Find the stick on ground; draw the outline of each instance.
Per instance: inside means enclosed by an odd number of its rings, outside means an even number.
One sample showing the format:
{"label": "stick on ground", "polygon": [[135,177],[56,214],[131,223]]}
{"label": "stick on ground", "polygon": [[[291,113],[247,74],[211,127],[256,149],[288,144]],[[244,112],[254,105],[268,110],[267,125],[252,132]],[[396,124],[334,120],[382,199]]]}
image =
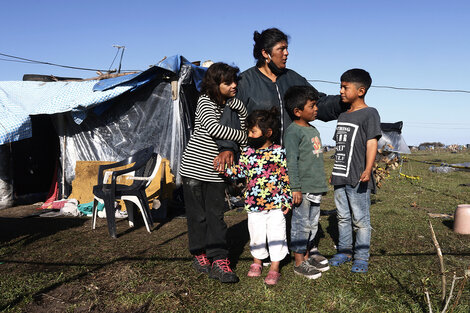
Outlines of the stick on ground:
{"label": "stick on ground", "polygon": [[431,221],[429,221],[429,225],[431,230],[432,235],[432,239],[439,259],[440,265],[441,276],[442,284],[442,295],[441,299],[443,303],[444,303],[446,296],[446,281],[444,264],[442,252],[439,244],[436,237]]}

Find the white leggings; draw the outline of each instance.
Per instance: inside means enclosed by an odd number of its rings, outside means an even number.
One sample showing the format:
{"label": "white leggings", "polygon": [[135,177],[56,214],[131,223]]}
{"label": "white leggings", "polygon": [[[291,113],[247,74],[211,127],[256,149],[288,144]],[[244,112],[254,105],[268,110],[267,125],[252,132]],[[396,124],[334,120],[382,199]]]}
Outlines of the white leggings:
{"label": "white leggings", "polygon": [[270,256],[271,261],[281,261],[288,254],[288,250],[286,236],[286,226],[285,217],[281,209],[277,209],[258,212],[248,212],[248,228],[250,236],[250,251],[253,257],[262,260]]}

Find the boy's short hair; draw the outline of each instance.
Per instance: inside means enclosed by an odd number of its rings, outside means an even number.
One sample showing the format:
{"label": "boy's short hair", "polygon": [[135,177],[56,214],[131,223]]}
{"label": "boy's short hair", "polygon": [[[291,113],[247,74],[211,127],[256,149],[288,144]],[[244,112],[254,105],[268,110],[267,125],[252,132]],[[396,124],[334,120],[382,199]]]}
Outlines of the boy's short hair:
{"label": "boy's short hair", "polygon": [[294,115],[294,109],[303,110],[308,100],[313,101],[317,101],[319,98],[319,93],[314,87],[310,86],[293,86],[289,87],[284,96],[285,107],[291,119],[295,120],[299,118]]}
{"label": "boy's short hair", "polygon": [[371,87],[372,81],[370,74],[366,71],[362,69],[355,68],[347,71],[342,74],[340,80],[342,82],[356,83],[360,87],[364,87],[367,94],[367,90]]}

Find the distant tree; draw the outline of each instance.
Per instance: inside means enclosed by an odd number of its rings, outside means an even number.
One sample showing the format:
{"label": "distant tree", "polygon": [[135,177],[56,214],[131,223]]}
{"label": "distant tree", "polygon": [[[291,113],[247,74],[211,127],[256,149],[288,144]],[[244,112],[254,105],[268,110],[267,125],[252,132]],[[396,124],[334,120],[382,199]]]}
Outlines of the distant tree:
{"label": "distant tree", "polygon": [[441,148],[445,146],[443,143],[439,142],[424,142],[418,145],[421,146],[426,146],[424,147],[434,146],[436,148]]}

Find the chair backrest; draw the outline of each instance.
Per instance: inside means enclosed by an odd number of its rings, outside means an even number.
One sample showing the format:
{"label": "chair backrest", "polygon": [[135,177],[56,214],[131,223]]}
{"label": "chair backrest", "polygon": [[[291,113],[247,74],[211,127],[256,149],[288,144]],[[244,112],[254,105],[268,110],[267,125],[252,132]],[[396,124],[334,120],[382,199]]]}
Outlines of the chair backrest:
{"label": "chair backrest", "polygon": [[144,182],[145,188],[147,188],[155,177],[162,162],[162,157],[156,153],[152,153],[152,154],[146,165],[140,170],[136,172],[136,176],[141,177],[148,177],[149,179],[145,181]]}
{"label": "chair backrest", "polygon": [[149,178],[151,178],[147,181],[147,185],[146,186],[147,188],[155,177],[162,163],[162,157],[158,154],[155,153],[152,155],[152,159],[156,158],[155,163],[154,167],[153,165],[153,170],[150,175]]}
{"label": "chair backrest", "polygon": [[[139,151],[134,154],[127,159],[127,164],[136,163],[132,166],[135,166],[139,168],[134,171],[134,176],[139,177],[147,177],[149,176],[144,174],[149,171],[149,167],[153,169],[152,165],[154,166],[155,162],[153,156],[155,155],[153,146],[146,148]],[[132,184],[132,188],[140,188],[148,182],[146,181],[138,180],[134,180]]]}

